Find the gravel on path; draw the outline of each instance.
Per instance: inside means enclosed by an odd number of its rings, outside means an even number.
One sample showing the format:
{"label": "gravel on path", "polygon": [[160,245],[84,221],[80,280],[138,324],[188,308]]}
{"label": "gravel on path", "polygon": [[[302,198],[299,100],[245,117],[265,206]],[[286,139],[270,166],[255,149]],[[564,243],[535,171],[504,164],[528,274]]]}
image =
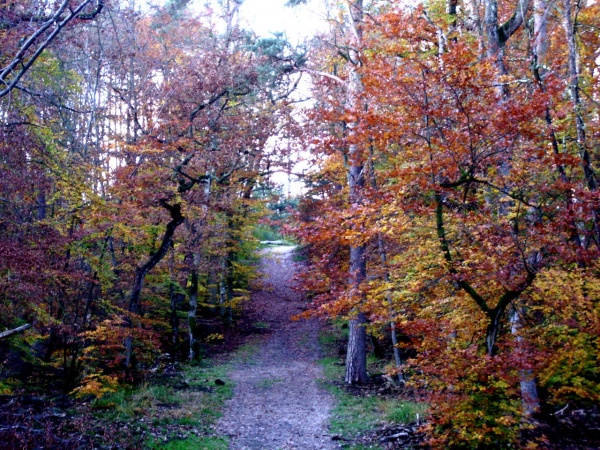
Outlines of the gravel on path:
{"label": "gravel on path", "polygon": [[229,375],[235,385],[233,398],[227,403],[223,416],[217,424],[217,433],[230,436],[230,449],[330,449],[339,448],[332,441],[327,429],[327,424],[333,399],[317,382],[323,376],[317,362],[319,355],[318,337],[319,325],[317,320],[290,321],[291,316],[300,313],[306,303],[300,294],[292,290],[293,278],[297,269],[292,257],[294,247],[279,246],[263,250],[261,271],[264,276],[261,289],[253,292],[247,310],[251,320],[269,331],[257,340],[255,348],[249,358],[236,363]]}

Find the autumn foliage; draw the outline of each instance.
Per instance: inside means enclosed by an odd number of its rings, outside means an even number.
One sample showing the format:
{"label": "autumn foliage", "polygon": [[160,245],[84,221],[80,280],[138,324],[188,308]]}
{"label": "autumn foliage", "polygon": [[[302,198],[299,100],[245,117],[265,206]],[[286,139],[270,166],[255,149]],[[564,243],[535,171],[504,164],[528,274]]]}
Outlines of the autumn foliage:
{"label": "autumn foliage", "polygon": [[[430,443],[436,447],[490,448],[518,443],[531,415],[567,404],[598,403],[599,312],[597,295],[600,241],[597,226],[599,201],[595,170],[598,118],[595,109],[597,56],[597,5],[547,9],[547,48],[537,52],[533,19],[501,42],[501,51],[489,52],[490,38],[477,32],[476,17],[482,18],[493,2],[475,3],[478,15],[466,7],[450,15],[437,2],[406,11],[390,5],[365,21],[359,72],[364,90],[360,110],[348,107],[343,49],[321,55],[321,69],[335,69],[336,77],[321,77],[315,87],[318,107],[310,112],[316,168],[299,220],[299,234],[310,244],[312,268],[306,275],[317,312],[330,316],[346,316],[358,307],[367,313],[374,333],[393,324],[408,342],[398,344],[413,354],[400,368],[411,383],[423,389],[431,408]],[[367,278],[361,285],[362,295],[355,296],[348,270],[348,247],[367,245]],[[359,206],[349,202],[344,167],[357,163],[351,158],[361,158],[367,183]],[[509,19],[515,3],[499,3],[501,20]],[[361,147],[358,156],[346,152],[352,143]],[[569,66],[570,56],[579,60],[577,67]],[[543,445],[542,437],[529,445]],[[569,38],[577,44],[569,49]]]}
{"label": "autumn foliage", "polygon": [[[270,189],[269,176],[288,156],[282,137],[297,139],[311,163],[294,228],[311,256],[303,284],[313,303],[311,314],[348,318],[359,331],[365,318],[369,332],[377,337],[392,331],[401,358],[389,370],[418,391],[429,404],[430,417],[425,427],[433,448],[505,448],[546,446],[543,433],[528,433],[536,419],[570,404],[584,407],[600,403],[599,347],[600,343],[600,192],[597,173],[600,132],[598,66],[600,8],[597,3],[477,0],[463,3],[433,0],[411,8],[392,2],[340,1],[340,10],[331,9],[332,32],[312,41],[310,59],[277,36],[263,40],[237,27],[234,2],[225,2],[218,12],[208,6],[196,14],[179,1],[143,10],[115,1],[31,1],[0,4],[0,89],[0,334],[0,394],[18,391],[24,382],[59,382],[65,392],[82,397],[104,395],[122,382],[140,380],[161,356],[194,361],[208,341],[221,339],[248,293],[255,241],[251,231],[265,213],[257,192]],[[312,74],[313,103],[294,113],[292,94],[302,73]],[[43,28],[55,7],[65,26],[50,40],[53,28]],[[84,12],[69,16],[81,4]]]}
{"label": "autumn foliage", "polygon": [[[0,160],[0,330],[11,330],[28,323],[31,329],[2,340],[0,379],[0,393],[18,392],[20,381],[59,381],[63,390],[81,396],[100,395],[115,388],[117,382],[140,380],[166,353],[171,359],[194,360],[201,357],[201,348],[234,324],[235,315],[247,295],[248,282],[254,277],[252,250],[258,245],[251,231],[264,212],[263,202],[254,198],[253,191],[260,186],[269,189],[269,175],[278,163],[270,161],[281,149],[265,144],[288,116],[288,96],[296,76],[290,69],[300,59],[281,38],[261,39],[238,27],[233,10],[191,12],[184,2],[142,10],[125,2],[89,2],[89,7],[69,23],[40,54],[19,82],[1,101]],[[15,56],[32,62],[35,50],[52,32],[43,28],[54,2],[6,2],[0,6],[3,47],[0,63],[6,68],[19,63]],[[63,17],[77,5],[73,2],[60,3],[57,17]],[[34,46],[19,54],[25,39],[33,39]],[[96,4],[104,7],[93,17],[86,13]]]}

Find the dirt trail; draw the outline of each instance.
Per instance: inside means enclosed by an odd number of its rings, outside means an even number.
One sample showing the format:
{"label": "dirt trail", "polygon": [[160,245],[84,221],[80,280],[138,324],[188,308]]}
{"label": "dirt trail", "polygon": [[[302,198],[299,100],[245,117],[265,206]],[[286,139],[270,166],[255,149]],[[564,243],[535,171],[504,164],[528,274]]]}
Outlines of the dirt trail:
{"label": "dirt trail", "polygon": [[290,322],[290,317],[300,311],[304,304],[300,295],[290,288],[295,271],[295,265],[291,258],[293,247],[276,247],[265,250],[262,260],[263,288],[253,293],[248,309],[250,321],[270,331],[257,341],[257,349],[246,361],[237,363],[230,375],[235,384],[234,394],[217,426],[218,433],[231,436],[230,449],[331,449],[338,448],[331,440],[326,427],[333,399],[317,383],[322,374],[317,362],[319,356],[318,339],[318,323],[314,321],[304,321]]}

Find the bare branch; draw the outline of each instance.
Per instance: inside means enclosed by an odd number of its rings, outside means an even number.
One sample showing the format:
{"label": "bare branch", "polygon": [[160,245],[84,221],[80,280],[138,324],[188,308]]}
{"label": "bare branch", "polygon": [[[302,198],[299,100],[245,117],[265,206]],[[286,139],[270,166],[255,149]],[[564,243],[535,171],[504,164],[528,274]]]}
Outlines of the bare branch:
{"label": "bare branch", "polygon": [[345,83],[342,79],[335,75],[324,72],[311,69],[303,68],[300,69],[300,71],[303,72],[313,75],[328,78],[335,81],[341,85],[345,85]]}
{"label": "bare branch", "polygon": [[7,330],[3,332],[0,333],[0,339],[3,339],[24,331],[30,328],[31,328],[31,324],[27,324],[20,326],[11,330]]}
{"label": "bare branch", "polygon": [[[11,62],[0,73],[0,82],[6,86],[0,93],[0,98],[9,94],[17,85],[23,76],[31,67],[37,59],[66,25],[74,19],[91,20],[97,16],[103,8],[105,0],[83,0],[76,8],[72,9],[69,6],[70,0],[63,0],[55,13],[46,21],[30,36],[25,41]],[[33,48],[38,40],[52,27],[54,28],[42,43],[38,45],[37,49],[29,59],[25,63],[26,55],[29,50]],[[97,8],[92,13],[86,14],[82,14],[83,10],[94,1],[97,1]],[[11,81],[7,78],[16,72]],[[66,17],[62,18],[65,11],[69,11]],[[18,66],[22,67],[17,71]]]}

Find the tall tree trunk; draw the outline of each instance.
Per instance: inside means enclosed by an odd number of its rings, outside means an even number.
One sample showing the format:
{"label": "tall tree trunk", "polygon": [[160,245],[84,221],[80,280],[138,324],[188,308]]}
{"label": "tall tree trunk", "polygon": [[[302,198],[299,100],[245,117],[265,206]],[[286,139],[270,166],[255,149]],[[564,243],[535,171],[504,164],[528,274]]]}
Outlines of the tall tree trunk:
{"label": "tall tree trunk", "polygon": [[[359,51],[361,43],[361,27],[363,19],[363,0],[356,0],[347,3],[348,11],[349,28],[352,36],[349,53],[349,72],[347,85],[348,105],[348,110],[358,116],[361,102],[360,98],[363,91],[363,85],[359,75],[360,59]],[[366,316],[360,309],[360,303],[354,312],[355,316],[349,320],[349,337],[347,350],[345,382],[351,384],[365,384],[368,380],[366,365],[366,347],[367,343],[366,322]],[[351,207],[359,205],[362,200],[365,184],[363,156],[356,141],[356,129],[359,124],[357,120],[347,124],[348,130],[347,134],[349,143],[348,150],[349,169],[348,176],[350,203]],[[366,260],[365,256],[366,246],[362,244],[352,244],[350,251],[350,281],[351,289],[354,295],[360,295],[360,285],[366,278]]]}
{"label": "tall tree trunk", "polygon": [[188,292],[189,296],[188,319],[189,347],[189,360],[190,362],[197,358],[197,348],[198,344],[196,339],[197,335],[197,318],[198,296],[198,275],[196,270],[194,267],[191,272],[190,280],[190,284]]}
{"label": "tall tree trunk", "polygon": [[349,384],[365,384],[368,380],[366,361],[366,350],[367,340],[366,325],[367,321],[364,312],[358,312],[355,318],[350,319],[349,324],[349,339],[347,348],[345,382]]}
{"label": "tall tree trunk", "polygon": [[173,350],[176,350],[179,338],[179,321],[178,310],[179,304],[181,300],[181,294],[175,292],[175,282],[171,279],[170,286],[170,292],[171,310],[170,323],[172,332],[171,333],[171,342],[173,346]]}
{"label": "tall tree trunk", "polygon": [[479,57],[483,57],[485,53],[484,32],[481,17],[479,11],[480,4],[479,0],[467,0],[465,6],[464,6],[467,12],[467,28],[470,30],[474,30],[477,36],[478,48]]}
{"label": "tall tree trunk", "polygon": [[525,21],[525,17],[529,8],[529,0],[519,0],[511,17],[507,21],[500,25],[498,21],[498,4],[497,0],[485,0],[484,27],[484,31],[486,38],[487,49],[486,50],[488,58],[494,61],[497,71],[497,87],[499,96],[501,100],[505,100],[509,95],[508,87],[505,83],[501,82],[501,77],[507,74],[504,56],[505,45],[509,38],[522,26]]}
{"label": "tall tree trunk", "polygon": [[[349,334],[346,361],[346,369],[345,382],[351,384],[365,384],[368,380],[366,368],[366,347],[367,343],[366,322],[366,316],[360,309],[362,301],[360,301],[355,312],[356,316],[349,321]],[[366,244],[350,246],[350,284],[353,295],[362,295],[359,288],[366,278]],[[349,169],[350,199],[351,205],[359,204],[364,184],[363,165],[355,162]],[[359,147],[355,144],[351,144],[349,151],[350,156],[356,155]]]}
{"label": "tall tree trunk", "polygon": [[536,65],[539,68],[543,63],[548,46],[547,39],[547,24],[548,4],[548,0],[534,0],[534,9],[533,13],[534,23],[534,43],[533,47],[535,55]]}
{"label": "tall tree trunk", "polygon": [[[367,322],[365,314],[361,311],[359,306],[355,316],[349,320],[349,333],[346,360],[346,365],[345,382],[349,384],[365,384],[368,380],[366,361],[366,353],[367,339],[366,324]],[[360,284],[366,277],[366,269],[364,260],[365,246],[361,245],[350,249],[351,260],[351,281],[356,295],[362,295],[357,292]]]}
{"label": "tall tree trunk", "polygon": [[[572,15],[572,9],[580,6],[573,6],[570,0],[563,0],[563,25],[566,35],[568,50],[568,86],[575,118],[576,134],[576,141],[587,186],[590,191],[597,191],[598,185],[595,172],[593,167],[590,153],[587,147],[585,124],[582,112],[582,106],[579,81],[580,77],[580,70],[577,58],[577,47],[575,33],[575,24]],[[600,211],[596,209],[592,211],[592,215],[594,230],[593,236],[597,246],[600,248]]]}

